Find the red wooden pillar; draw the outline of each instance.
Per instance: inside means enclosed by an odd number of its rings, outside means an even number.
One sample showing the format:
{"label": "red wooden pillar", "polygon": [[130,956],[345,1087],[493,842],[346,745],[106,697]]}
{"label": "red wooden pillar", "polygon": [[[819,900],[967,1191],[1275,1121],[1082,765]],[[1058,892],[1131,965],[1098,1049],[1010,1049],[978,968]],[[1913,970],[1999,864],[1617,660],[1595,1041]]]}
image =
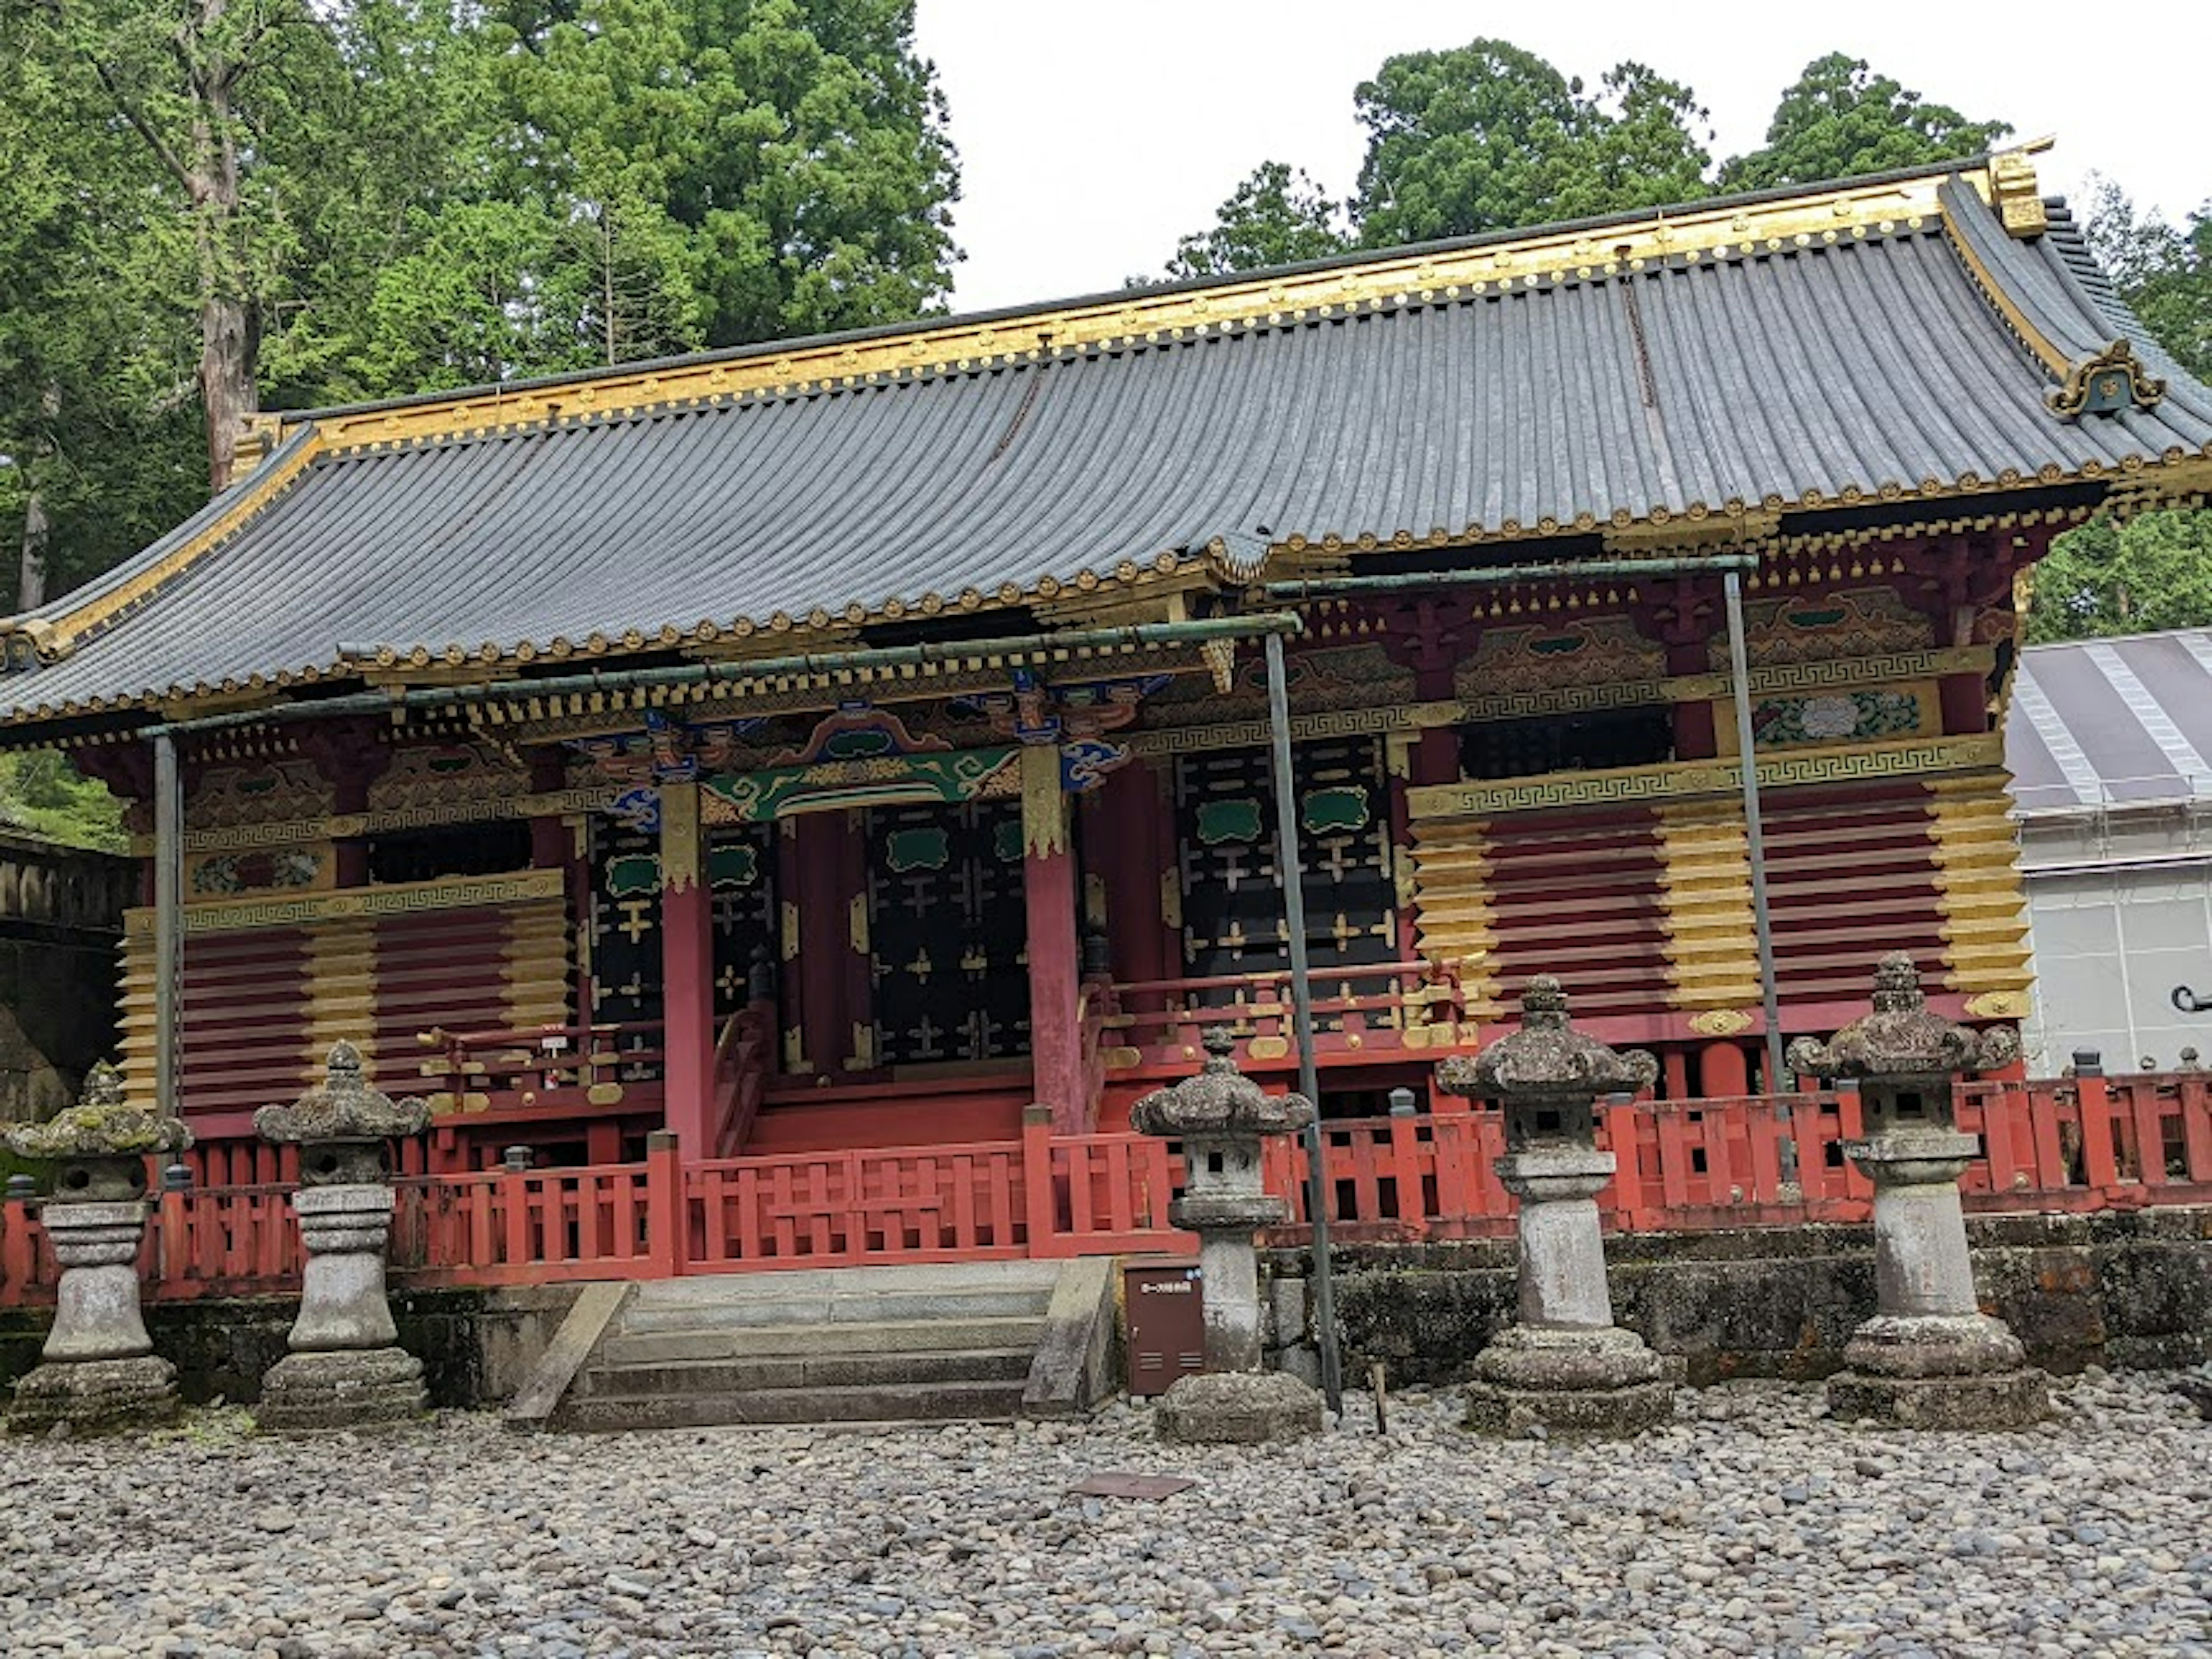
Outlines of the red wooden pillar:
{"label": "red wooden pillar", "polygon": [[1162,859],[1160,827],[1170,817],[1156,771],[1139,761],[1109,773],[1101,788],[1083,798],[1080,817],[1087,865],[1104,882],[1106,926],[1112,972],[1118,981],[1139,982],[1170,978],[1173,973],[1161,902],[1163,875],[1172,880],[1172,848]]}
{"label": "red wooden pillar", "polygon": [[1034,1091],[1038,1100],[1050,1108],[1056,1133],[1079,1133],[1087,1130],[1093,1104],[1084,1093],[1079,994],[1079,969],[1075,866],[1057,744],[1035,744],[1021,750],[1024,872]]}
{"label": "red wooden pillar", "polygon": [[1981,733],[1989,729],[1987,690],[1980,673],[1969,672],[1942,676],[1938,682],[1939,704],[1943,732],[1947,735]]}
{"label": "red wooden pillar", "polygon": [[1702,1050],[1700,1063],[1700,1097],[1708,1099],[1741,1097],[1749,1094],[1749,1076],[1744,1048],[1732,1041],[1717,1041],[1707,1043]]}
{"label": "red wooden pillar", "polygon": [[698,789],[695,781],[664,783],[659,791],[665,1122],[689,1158],[713,1158],[720,1150],[709,1144],[708,1130],[714,1049],[712,938],[709,896],[702,874]]}

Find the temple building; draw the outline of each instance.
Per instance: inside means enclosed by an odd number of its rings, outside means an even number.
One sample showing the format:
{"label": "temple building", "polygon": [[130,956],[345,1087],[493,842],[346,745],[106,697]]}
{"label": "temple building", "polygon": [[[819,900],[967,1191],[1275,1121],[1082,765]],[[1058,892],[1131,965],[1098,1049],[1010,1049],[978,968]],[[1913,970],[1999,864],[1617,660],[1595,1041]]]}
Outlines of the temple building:
{"label": "temple building", "polygon": [[1829,1033],[1859,1012],[1874,959],[1908,948],[1946,1016],[2013,1019],[2029,1006],[2026,918],[2000,739],[2032,568],[2056,535],[2097,512],[2201,497],[2212,474],[2212,397],[2148,339],[2017,150],[1977,162],[381,404],[256,416],[251,471],[197,516],[108,574],[0,627],[0,744],[60,748],[131,801],[149,874],[120,960],[125,1072],[140,1097],[157,1086],[159,744],[177,757],[178,1103],[205,1137],[241,1133],[252,1108],[296,1096],[337,1037],[360,1041],[380,1087],[431,1096],[441,1164],[479,1168],[514,1141],[565,1162],[625,1160],[664,1125],[696,1156],[1003,1140],[1040,1102],[1062,1135],[1122,1124],[1131,1099],[1194,1067],[1205,1029],[1227,1022],[1254,1076],[1293,1073],[1265,641],[1282,640],[1324,1113],[1365,1114],[1508,1022],[1531,975],[1559,975],[1590,1033],[1656,1051],[1668,1097],[1733,1096],[1763,1088],[1765,1018],[1722,569],[1741,572],[1774,982],[1784,1033]]}

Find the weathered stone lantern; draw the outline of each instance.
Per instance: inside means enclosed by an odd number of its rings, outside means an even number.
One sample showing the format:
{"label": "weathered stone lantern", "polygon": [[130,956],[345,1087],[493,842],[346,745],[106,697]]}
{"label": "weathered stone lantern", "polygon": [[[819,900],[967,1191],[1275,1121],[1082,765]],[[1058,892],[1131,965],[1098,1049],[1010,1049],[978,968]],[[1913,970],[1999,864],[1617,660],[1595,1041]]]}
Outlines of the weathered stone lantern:
{"label": "weathered stone lantern", "polygon": [[1976,1297],[1957,1181],[1978,1147],[1975,1137],[1956,1129],[1952,1085],[1962,1073],[1993,1070],[2019,1057],[2018,1036],[2010,1026],[1978,1033],[1927,1010],[1911,957],[1902,951],[1884,956],[1876,969],[1873,1010],[1824,1043],[1802,1036],[1791,1044],[1786,1061],[1797,1073],[1858,1082],[1864,1137],[1844,1144],[1844,1152],[1873,1183],[1878,1314],[1858,1328],[1844,1351],[1848,1370],[1831,1378],[1826,1389],[1830,1414],[1845,1419],[1871,1418],[1916,1427],[2013,1427],[2034,1421],[2047,1413],[2047,1378],[2025,1364],[2022,1346],[2002,1321],[1982,1314]]}
{"label": "weathered stone lantern", "polygon": [[387,1298],[385,1256],[394,1201],[386,1146],[392,1138],[419,1133],[429,1121],[427,1104],[416,1097],[397,1102],[367,1085],[358,1049],[341,1041],[330,1052],[325,1080],[292,1104],[264,1106],[255,1115],[255,1128],[266,1140],[300,1145],[301,1186],[292,1198],[307,1255],[300,1311],[288,1338],[289,1354],[264,1376],[257,1419],[264,1428],[288,1431],[349,1427],[411,1417],[423,1410],[425,1397],[421,1362],[400,1348]]}
{"label": "weathered stone lantern", "polygon": [[52,1194],[41,1209],[41,1220],[61,1270],[55,1319],[37,1367],[19,1382],[7,1425],[15,1432],[40,1431],[65,1420],[74,1432],[96,1432],[169,1420],[179,1410],[175,1368],[155,1354],[143,1317],[137,1261],[148,1216],[146,1158],[189,1148],[192,1137],[181,1121],[126,1104],[120,1074],[103,1061],[89,1072],[80,1102],[44,1124],[15,1126],[6,1137],[17,1156],[57,1165]]}
{"label": "weathered stone lantern", "polygon": [[1540,974],[1525,988],[1521,1028],[1473,1056],[1446,1059],[1437,1068],[1437,1085],[1447,1092],[1501,1103],[1505,1111],[1508,1150],[1497,1166],[1501,1182],[1518,1199],[1518,1322],[1497,1335],[1476,1359],[1468,1395],[1468,1424],[1490,1433],[1510,1434],[1536,1428],[1567,1436],[1622,1437],[1668,1417],[1673,1396],[1660,1360],[1637,1334],[1613,1323],[1595,1195],[1616,1171],[1616,1158],[1596,1149],[1594,1106],[1599,1097],[1649,1088],[1656,1077],[1656,1061],[1644,1050],[1621,1054],[1571,1028],[1559,981]]}
{"label": "weathered stone lantern", "polygon": [[1285,1202],[1263,1191],[1260,1148],[1263,1137],[1297,1133],[1313,1120],[1315,1107],[1301,1095],[1271,1096],[1238,1072],[1232,1060],[1233,1037],[1217,1025],[1203,1039],[1209,1056],[1199,1074],[1137,1101],[1130,1119],[1138,1132],[1182,1141],[1187,1171],[1184,1195],[1169,1207],[1174,1225],[1200,1233],[1206,1373],[1178,1380],[1158,1401],[1155,1419],[1163,1437],[1188,1442],[1258,1443],[1313,1434],[1322,1426],[1322,1401],[1308,1384],[1287,1373],[1265,1370],[1255,1231],[1285,1218]]}

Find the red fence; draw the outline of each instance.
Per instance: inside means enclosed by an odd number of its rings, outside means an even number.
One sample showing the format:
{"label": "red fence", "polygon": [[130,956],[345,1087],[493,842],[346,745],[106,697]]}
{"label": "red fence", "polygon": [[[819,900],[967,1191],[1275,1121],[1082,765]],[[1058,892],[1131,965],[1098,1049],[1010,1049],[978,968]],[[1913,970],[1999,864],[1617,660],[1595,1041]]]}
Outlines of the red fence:
{"label": "red fence", "polygon": [[[1017,1140],[706,1160],[686,1160],[670,1141],[636,1164],[460,1174],[403,1173],[396,1183],[392,1267],[402,1283],[493,1285],[915,1261],[1063,1256],[1189,1248],[1167,1219],[1182,1172],[1170,1145],[1132,1133],[1054,1135],[1047,1109],[1032,1109]],[[1864,1220],[1871,1190],[1840,1150],[1862,1127],[1854,1093],[1690,1102],[1641,1101],[1601,1108],[1599,1138],[1620,1164],[1598,1202],[1608,1226],[1629,1231]],[[2212,1097],[2203,1073],[1963,1085],[1959,1122],[1983,1144],[1962,1184],[1970,1211],[2081,1211],[2212,1202]],[[1504,1129],[1495,1112],[1464,1111],[1324,1124],[1324,1200],[1334,1236],[1348,1240],[1433,1240],[1503,1236],[1512,1230],[1512,1204],[1494,1175]],[[288,1194],[295,1164],[273,1151],[202,1148],[194,1161],[216,1183],[161,1195],[140,1266],[156,1298],[294,1291],[302,1258]],[[50,1298],[56,1270],[32,1206],[0,1205],[0,1304]],[[1304,1148],[1282,1142],[1269,1147],[1266,1181],[1291,1206],[1276,1243],[1304,1242],[1307,1216]]]}

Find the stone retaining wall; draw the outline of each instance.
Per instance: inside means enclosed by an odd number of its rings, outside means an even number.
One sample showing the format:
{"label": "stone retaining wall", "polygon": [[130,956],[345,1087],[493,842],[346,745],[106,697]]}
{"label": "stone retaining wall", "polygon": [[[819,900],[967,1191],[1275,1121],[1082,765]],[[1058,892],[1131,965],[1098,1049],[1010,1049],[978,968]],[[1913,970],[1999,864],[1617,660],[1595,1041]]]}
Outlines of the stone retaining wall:
{"label": "stone retaining wall", "polygon": [[[1676,1235],[1612,1236],[1606,1246],[1618,1322],[1638,1331],[1656,1351],[1678,1359],[1692,1384],[1747,1376],[1816,1378],[1842,1367],[1841,1348],[1856,1325],[1875,1311],[1871,1227],[1810,1226]],[[2094,1364],[2121,1367],[2182,1366],[2212,1358],[2212,1207],[2074,1215],[1969,1217],[1979,1300],[2011,1326],[2034,1363],[2062,1374]],[[1399,1382],[1457,1382],[1493,1332],[1510,1322],[1515,1299],[1514,1246],[1510,1240],[1337,1248],[1335,1292],[1348,1381],[1360,1382],[1376,1361]],[[1304,1251],[1274,1251],[1267,1257],[1273,1362],[1310,1375],[1314,1370]]]}
{"label": "stone retaining wall", "polygon": [[[403,1347],[422,1358],[431,1405],[467,1407],[501,1404],[514,1395],[541,1355],[580,1287],[570,1285],[494,1291],[471,1289],[394,1291],[391,1300]],[[220,1398],[235,1405],[258,1401],[260,1377],[286,1353],[286,1337],[299,1307],[295,1299],[271,1297],[146,1304],[143,1314],[157,1352],[178,1366],[179,1390],[193,1404]],[[50,1308],[0,1310],[0,1382],[9,1386],[35,1365],[52,1316]]]}

